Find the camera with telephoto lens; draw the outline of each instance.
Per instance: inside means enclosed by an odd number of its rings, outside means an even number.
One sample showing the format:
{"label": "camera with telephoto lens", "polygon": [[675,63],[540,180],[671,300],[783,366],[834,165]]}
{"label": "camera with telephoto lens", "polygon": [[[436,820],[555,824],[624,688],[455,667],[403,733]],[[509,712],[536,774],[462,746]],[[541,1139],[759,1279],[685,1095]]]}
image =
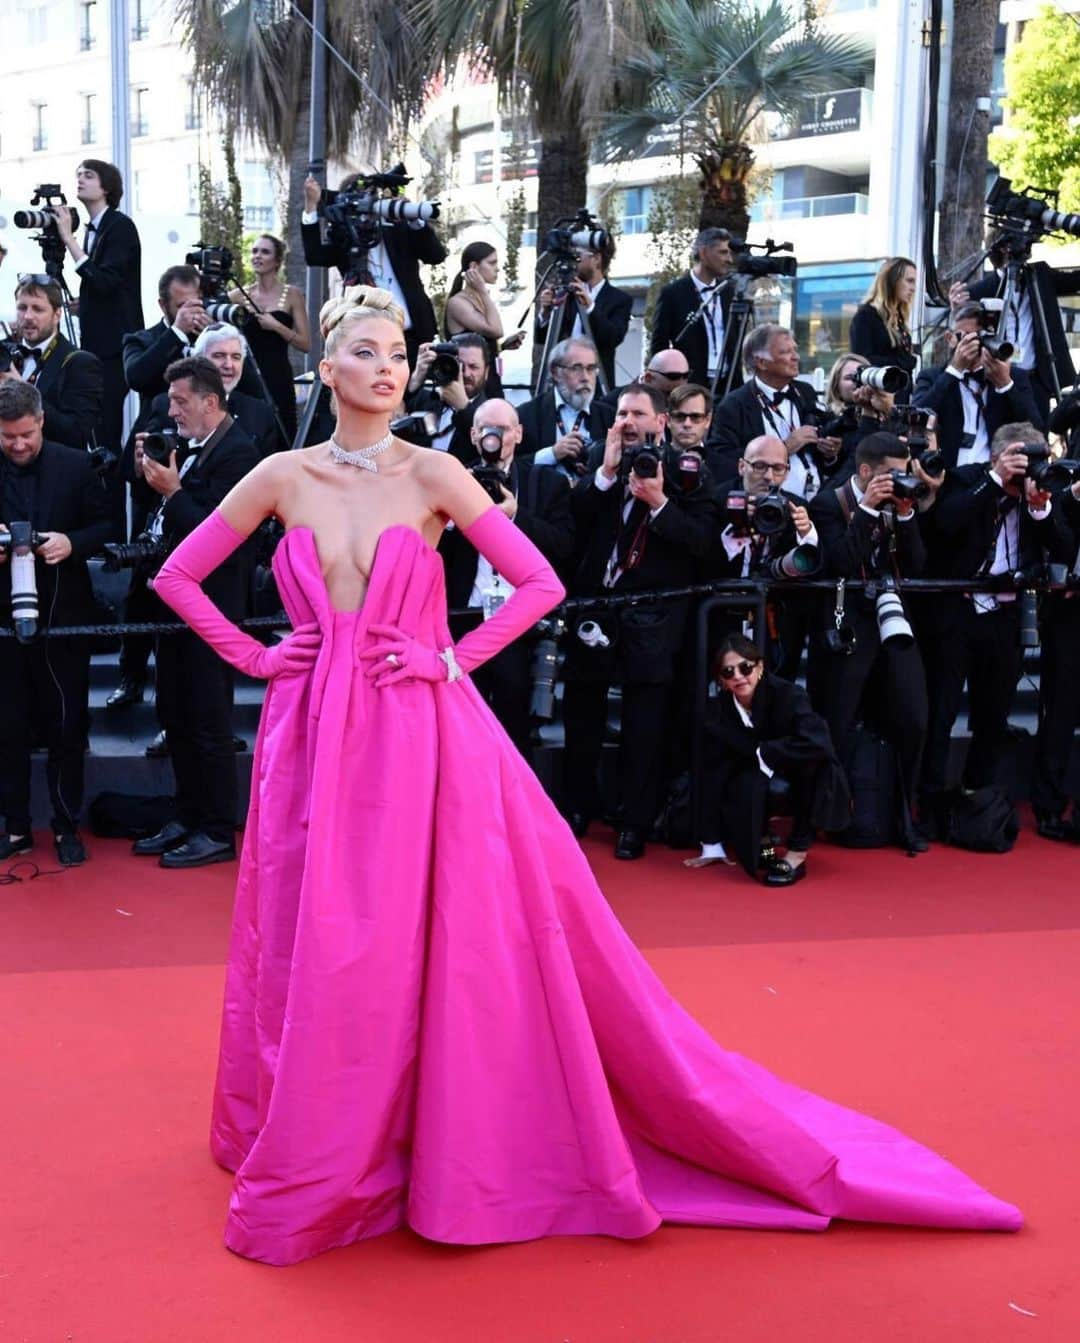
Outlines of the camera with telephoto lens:
{"label": "camera with telephoto lens", "polygon": [[232,303],[228,298],[228,283],[233,274],[233,255],[227,247],[207,246],[200,240],[185,257],[185,262],[199,272],[200,292],[204,309],[212,321],[241,327],[252,315],[243,305]]}
{"label": "camera with telephoto lens", "polygon": [[[789,502],[804,505],[806,500],[775,487],[760,495],[753,495],[744,490],[730,490],[726,498],[726,510],[733,532],[737,535],[746,536],[755,533],[761,536],[772,536],[782,531],[790,519]],[[752,511],[749,506],[752,501],[754,507]]]}
{"label": "camera with telephoto lens", "polygon": [[581,251],[604,252],[610,245],[610,235],[585,207],[581,207],[574,216],[559,219],[544,239],[543,252],[552,258],[554,274],[552,280],[555,303],[564,300],[569,286],[577,277],[577,270]]}
{"label": "camera with telephoto lens", "polygon": [[478,447],[481,460],[469,468],[472,475],[496,504],[503,503],[503,489],[509,489],[510,481],[509,476],[503,469],[501,464],[503,445],[504,428],[500,426],[489,426],[481,431]]}
{"label": "camera with telephoto lens", "polygon": [[0,535],[0,548],[9,558],[12,620],[17,641],[27,644],[37,637],[39,614],[35,559],[35,551],[44,541],[44,537],[34,531],[29,521],[11,521]]}
{"label": "camera with telephoto lens", "polygon": [[25,361],[25,357],[22,351],[21,343],[16,339],[4,336],[0,341],[0,373],[5,373],[13,370],[21,376]]}
{"label": "camera with telephoto lens", "polygon": [[558,645],[567,628],[559,615],[551,615],[538,623],[532,630],[538,637],[533,650],[530,668],[532,690],[529,713],[532,717],[548,722],[554,717],[555,689],[558,667]]}
{"label": "camera with telephoto lens", "polygon": [[917,460],[927,474],[934,477],[941,475],[945,469],[944,455],[941,451],[929,447],[928,431],[931,412],[925,408],[908,405],[894,405],[886,429],[904,440],[913,459]]}
{"label": "camera with telephoto lens", "polygon": [[661,466],[661,452],[657,447],[655,434],[647,433],[642,443],[632,445],[625,450],[622,457],[622,463],[626,470],[633,473],[640,479],[652,479],[658,476]]}
{"label": "camera with telephoto lens", "polygon": [[168,546],[164,538],[144,531],[131,543],[106,543],[102,548],[104,557],[103,566],[106,572],[116,573],[126,568],[140,567],[149,572],[156,572],[167,556]]}
{"label": "camera with telephoto lens", "polygon": [[142,444],[142,454],[161,466],[168,466],[171,454],[179,451],[182,441],[176,429],[164,429],[158,432],[150,432],[146,434]]}
{"label": "camera with telephoto lens", "polygon": [[880,642],[884,645],[889,643],[898,648],[910,648],[914,643],[914,634],[905,612],[895,581],[889,577],[882,581],[875,602],[875,606]]}
{"label": "camera with telephoto lens", "polygon": [[[318,207],[318,214],[328,222],[330,244],[348,254],[350,265],[379,245],[381,240],[381,225],[402,222],[426,222],[439,218],[439,201],[405,201],[397,196],[412,179],[406,173],[404,164],[399,164],[389,172],[359,175],[353,185],[341,190],[323,189]],[[309,173],[317,175],[325,166],[320,162],[309,164]]]}
{"label": "camera with telephoto lens", "polygon": [[[794,256],[782,256],[778,254],[793,251],[793,243],[776,244],[770,237],[764,244],[748,244],[733,239],[730,249],[736,258],[735,273],[749,280],[774,276],[793,277],[797,274],[798,262]],[[754,248],[764,252],[759,256],[751,255]]]}
{"label": "camera with telephoto lens", "polygon": [[894,468],[888,473],[892,483],[894,499],[918,501],[929,497],[931,491],[930,486],[916,476]]}
{"label": "camera with telephoto lens", "polygon": [[445,387],[461,379],[461,367],[458,346],[453,342],[437,342],[430,347],[435,356],[428,370],[428,379],[436,388]]}
{"label": "camera with telephoto lens", "polygon": [[857,429],[860,415],[859,407],[853,404],[848,404],[840,414],[830,414],[826,412],[819,412],[817,419],[817,425],[819,438],[843,438],[844,435]]}
{"label": "camera with telephoto lens", "polygon": [[[44,208],[37,208],[15,211],[13,215],[13,221],[16,227],[22,229],[37,229],[43,234],[57,234],[54,205],[67,205],[66,197],[58,184],[41,184],[35,188],[31,198],[31,206],[38,207],[44,202]],[[76,210],[72,208],[72,230],[77,230],[81,224]]]}
{"label": "camera with telephoto lens", "polygon": [[1071,484],[1080,474],[1080,462],[1070,459],[1053,458],[1048,446],[1030,445],[1021,445],[1027,458],[1027,466],[1025,470],[1025,478],[1030,480],[1041,490],[1048,491],[1056,487]]}
{"label": "camera with telephoto lens", "polygon": [[998,177],[986,198],[986,212],[999,227],[1017,229],[1029,235],[1034,242],[1043,233],[1058,232],[1080,237],[1080,215],[1057,211],[1058,195],[1056,191],[1038,191],[1029,187],[1013,191],[1011,179]]}
{"label": "camera with telephoto lens", "polygon": [[894,366],[883,366],[885,367],[854,365],[847,376],[856,387],[868,387],[875,391],[894,395],[907,387],[909,381],[907,373],[901,368]]}

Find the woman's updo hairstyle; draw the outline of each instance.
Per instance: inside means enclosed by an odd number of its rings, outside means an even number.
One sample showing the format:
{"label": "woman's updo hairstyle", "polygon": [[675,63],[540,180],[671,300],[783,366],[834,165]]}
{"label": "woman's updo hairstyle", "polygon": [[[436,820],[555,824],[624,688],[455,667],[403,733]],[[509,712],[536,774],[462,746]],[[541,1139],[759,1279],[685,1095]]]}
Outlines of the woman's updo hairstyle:
{"label": "woman's updo hairstyle", "polygon": [[404,330],[404,312],[388,291],[368,285],[359,285],[347,288],[340,296],[327,300],[320,312],[320,328],[327,355],[332,354],[340,338],[340,333],[354,321],[368,318],[378,318],[391,321]]}

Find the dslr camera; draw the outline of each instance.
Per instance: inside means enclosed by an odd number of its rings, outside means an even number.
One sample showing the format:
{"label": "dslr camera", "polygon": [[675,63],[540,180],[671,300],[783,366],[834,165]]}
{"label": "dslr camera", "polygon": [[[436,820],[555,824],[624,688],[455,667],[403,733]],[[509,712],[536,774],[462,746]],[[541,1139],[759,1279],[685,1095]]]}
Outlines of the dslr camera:
{"label": "dslr camera", "polygon": [[228,298],[228,283],[233,274],[233,255],[227,247],[208,246],[199,240],[185,257],[185,262],[199,271],[201,295],[205,311],[212,321],[225,323],[239,327],[245,323],[250,315],[243,305],[231,303]]}
{"label": "dslr camera", "polygon": [[21,376],[25,360],[20,342],[16,339],[9,336],[0,338],[0,373],[6,373],[13,370]]}
{"label": "dslr camera", "polygon": [[[55,205],[67,205],[66,197],[58,184],[44,183],[36,187],[31,198],[31,207],[40,207],[13,212],[13,222],[17,228],[38,230],[35,240],[40,246],[46,270],[50,274],[60,275],[64,261],[65,247],[56,226]],[[80,225],[79,213],[73,207],[71,211],[72,229],[77,230]]]}
{"label": "dslr camera", "polygon": [[1070,459],[1054,458],[1047,446],[1025,445],[1023,450],[1028,460],[1024,478],[1031,480],[1040,490],[1048,491],[1058,487],[1070,485],[1080,474],[1080,462]]}
{"label": "dslr camera", "polygon": [[945,468],[943,453],[929,447],[928,431],[931,412],[925,408],[906,405],[894,405],[886,430],[905,440],[911,456],[917,460],[927,474],[936,477],[942,474]]}
{"label": "dslr camera", "polygon": [[501,462],[503,447],[504,429],[500,426],[491,426],[482,431],[478,445],[481,460],[469,468],[471,473],[493,501],[498,504],[503,501],[503,488],[509,489],[510,480],[508,474],[502,469]]}
{"label": "dslr camera", "polygon": [[610,236],[595,217],[583,206],[574,216],[560,218],[544,239],[543,252],[552,258],[554,273],[553,287],[556,302],[565,298],[568,287],[576,277],[580,251],[602,252],[610,246]]}
{"label": "dslr camera", "polygon": [[142,568],[148,575],[156,572],[167,557],[168,547],[163,537],[156,536],[148,532],[143,532],[131,543],[106,543],[103,547],[103,566],[106,572],[117,573],[126,568]]}
{"label": "dslr camera", "polygon": [[35,552],[44,541],[43,537],[34,531],[30,522],[12,520],[0,534],[0,549],[10,558],[12,619],[16,638],[21,643],[30,643],[36,638],[38,631],[39,615],[35,560]]}
{"label": "dslr camera", "polygon": [[657,444],[655,434],[646,434],[643,443],[632,445],[624,451],[621,460],[623,468],[642,479],[653,479],[660,473],[662,461],[662,450]]}
{"label": "dslr camera", "polygon": [[[732,527],[736,535],[756,534],[765,537],[776,535],[784,529],[789,519],[788,502],[805,503],[800,498],[774,486],[761,496],[754,496],[743,490],[731,490],[727,496],[727,510]],[[752,501],[754,505],[752,514],[749,505]]]}
{"label": "dslr camera", "polygon": [[431,347],[435,357],[429,368],[427,377],[435,388],[445,387],[459,380],[461,376],[461,368],[457,344],[452,341],[434,343]]}
{"label": "dslr camera", "polygon": [[847,376],[856,387],[868,387],[875,391],[894,395],[907,387],[909,380],[905,371],[895,366],[876,367],[872,366],[854,365]]}

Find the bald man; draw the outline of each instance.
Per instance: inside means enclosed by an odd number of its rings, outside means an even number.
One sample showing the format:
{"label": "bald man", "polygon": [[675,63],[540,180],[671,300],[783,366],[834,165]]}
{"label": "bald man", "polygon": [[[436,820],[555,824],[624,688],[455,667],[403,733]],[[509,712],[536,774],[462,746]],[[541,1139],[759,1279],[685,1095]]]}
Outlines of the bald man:
{"label": "bald man", "polygon": [[[655,388],[665,397],[669,396],[674,389],[685,384],[689,377],[690,367],[686,357],[681,350],[673,348],[659,351],[653,355],[638,381]],[[615,388],[602,400],[615,408],[624,388]]]}

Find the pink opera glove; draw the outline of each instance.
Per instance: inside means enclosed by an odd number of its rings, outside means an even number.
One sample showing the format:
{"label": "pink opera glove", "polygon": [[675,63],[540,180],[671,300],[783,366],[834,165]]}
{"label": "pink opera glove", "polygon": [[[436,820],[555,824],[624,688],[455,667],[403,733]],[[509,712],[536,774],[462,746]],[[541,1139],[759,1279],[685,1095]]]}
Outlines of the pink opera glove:
{"label": "pink opera glove", "polygon": [[382,625],[371,625],[367,632],[382,641],[359,654],[359,660],[370,663],[366,673],[377,689],[406,680],[416,680],[441,683],[449,680],[449,665],[434,648],[403,634],[396,626]]}
{"label": "pink opera glove", "polygon": [[237,532],[216,509],[171,554],[153,581],[153,590],[224,660],[246,675],[270,679],[282,675],[302,673],[314,665],[322,641],[317,624],[305,624],[280,643],[269,649],[226,618],[200,587],[201,582],[247,539]]}

